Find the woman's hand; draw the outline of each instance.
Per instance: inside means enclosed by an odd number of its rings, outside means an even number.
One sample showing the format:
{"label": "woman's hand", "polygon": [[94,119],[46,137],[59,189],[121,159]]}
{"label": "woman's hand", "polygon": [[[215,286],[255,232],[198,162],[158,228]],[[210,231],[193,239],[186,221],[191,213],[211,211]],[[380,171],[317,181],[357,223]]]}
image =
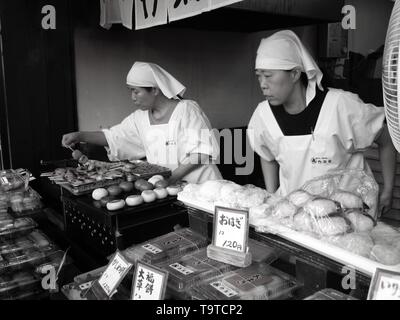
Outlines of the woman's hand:
{"label": "woman's hand", "polygon": [[80,136],[80,132],[73,132],[71,133],[70,133],[63,135],[62,140],[62,146],[67,147],[72,147],[77,143],[81,142]]}
{"label": "woman's hand", "polygon": [[392,191],[391,189],[389,190],[383,190],[379,198],[378,216],[381,216],[389,211],[392,207]]}

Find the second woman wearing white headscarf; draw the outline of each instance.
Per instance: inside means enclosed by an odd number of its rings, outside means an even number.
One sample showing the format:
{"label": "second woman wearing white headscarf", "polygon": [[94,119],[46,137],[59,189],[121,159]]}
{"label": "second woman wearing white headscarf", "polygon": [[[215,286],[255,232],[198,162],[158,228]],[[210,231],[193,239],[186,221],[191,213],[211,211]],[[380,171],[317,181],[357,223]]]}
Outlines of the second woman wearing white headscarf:
{"label": "second woman wearing white headscarf", "polygon": [[211,130],[211,126],[207,117],[195,101],[180,99],[186,89],[182,84],[166,71],[156,64],[141,62],[136,62],[132,67],[127,76],[127,86],[131,89],[133,102],[139,109],[128,116],[119,124],[105,130],[94,132],[76,132],[63,135],[62,144],[67,147],[79,142],[87,142],[107,147],[110,160],[133,160],[146,157],[148,162],[170,168],[172,172],[170,183],[183,180],[193,183],[199,183],[209,180],[214,180],[223,178],[214,162],[219,154],[218,144]]}
{"label": "second woman wearing white headscarf", "polygon": [[395,151],[385,124],[384,110],[371,104],[364,104],[357,95],[342,90],[322,88],[322,72],[296,35],[292,31],[284,30],[276,33],[261,41],[256,58],[256,74],[266,100],[258,105],[249,123],[249,139],[253,149],[260,155],[266,186],[269,192],[277,191],[283,196],[302,186],[306,181],[338,169],[362,169],[371,174],[362,152],[375,142],[379,144],[384,183],[380,198],[380,207],[390,210],[395,168]]}

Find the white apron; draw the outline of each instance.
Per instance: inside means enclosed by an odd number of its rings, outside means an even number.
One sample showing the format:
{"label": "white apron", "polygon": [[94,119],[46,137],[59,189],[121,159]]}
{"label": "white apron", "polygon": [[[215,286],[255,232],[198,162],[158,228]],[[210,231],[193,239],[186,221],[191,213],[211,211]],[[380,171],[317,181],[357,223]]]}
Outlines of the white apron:
{"label": "white apron", "polygon": [[285,136],[282,132],[270,107],[266,108],[266,118],[268,125],[268,131],[272,138],[277,144],[275,158],[280,166],[279,174],[280,186],[277,192],[281,195],[285,196],[292,191],[301,187],[304,183],[313,178],[329,173],[329,171],[340,169],[364,169],[368,174],[372,175],[371,171],[363,156],[362,152],[349,153],[343,146],[336,136],[337,128],[334,113],[341,92],[334,90],[329,90],[320,111],[316,125],[312,135],[310,127],[310,134],[297,136]]}
{"label": "white apron", "polygon": [[[148,129],[143,131],[146,132],[145,137],[142,142],[145,149],[147,161],[150,163],[157,164],[168,168],[172,171],[178,168],[179,164],[189,164],[188,158],[179,159],[179,149],[176,128],[174,124],[174,119],[172,118],[168,124],[156,125],[151,125],[148,122]],[[197,168],[182,178],[184,180],[190,183],[202,183],[209,180],[217,180],[222,178],[218,169],[214,163],[209,165],[203,165]]]}

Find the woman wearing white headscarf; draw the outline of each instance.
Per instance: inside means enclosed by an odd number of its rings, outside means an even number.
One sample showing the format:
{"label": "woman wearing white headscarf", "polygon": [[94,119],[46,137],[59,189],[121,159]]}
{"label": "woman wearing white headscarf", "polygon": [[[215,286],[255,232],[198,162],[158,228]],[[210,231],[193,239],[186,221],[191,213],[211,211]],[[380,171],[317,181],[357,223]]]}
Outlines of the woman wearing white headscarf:
{"label": "woman wearing white headscarf", "polygon": [[337,169],[362,169],[372,174],[363,156],[363,151],[372,145],[375,140],[379,146],[384,182],[384,186],[380,198],[380,212],[390,210],[394,179],[396,154],[385,124],[384,109],[373,105],[363,103],[357,95],[343,90],[323,88],[321,81],[324,75],[294,32],[285,29],[261,41],[257,54],[255,67],[261,89],[266,99],[258,105],[250,121],[248,135],[252,147],[260,156],[266,186],[269,192],[278,191],[282,195],[286,195],[292,191],[299,188],[308,180]]}
{"label": "woman wearing white headscarf", "polygon": [[119,124],[107,129],[95,132],[76,132],[63,135],[62,146],[70,147],[79,142],[87,142],[107,147],[110,160],[133,160],[145,157],[149,163],[156,164],[170,168],[172,172],[170,183],[183,180],[193,183],[199,183],[209,180],[222,179],[221,175],[216,165],[212,163],[219,156],[219,149],[218,144],[211,130],[211,126],[207,117],[195,101],[180,99],[186,89],[181,83],[165,70],[156,64],[143,62],[135,62],[127,76],[127,84],[132,93],[132,100],[139,109],[132,113]]}

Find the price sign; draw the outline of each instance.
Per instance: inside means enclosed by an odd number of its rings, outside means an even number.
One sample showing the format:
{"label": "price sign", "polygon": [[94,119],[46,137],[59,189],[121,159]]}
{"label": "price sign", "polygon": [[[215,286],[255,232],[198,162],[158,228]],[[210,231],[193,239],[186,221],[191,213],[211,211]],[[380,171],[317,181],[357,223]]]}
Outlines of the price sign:
{"label": "price sign", "polygon": [[132,266],[129,262],[127,262],[123,256],[118,252],[117,252],[98,281],[98,283],[109,298],[115,291],[115,290],[129,271]]}
{"label": "price sign", "polygon": [[168,19],[168,12],[167,5],[168,1],[164,0],[135,0],[135,18],[136,22],[135,26],[135,30],[147,28],[167,23]]}
{"label": "price sign", "polygon": [[400,273],[396,272],[389,271],[377,268],[373,277],[370,287],[368,295],[368,300],[400,300]]}
{"label": "price sign", "polygon": [[138,262],[136,266],[135,273],[133,280],[132,292],[131,297],[132,300],[161,300],[164,298],[167,282],[168,272],[164,271],[160,269],[144,263]]}
{"label": "price sign", "polygon": [[214,219],[213,242],[214,246],[243,253],[247,251],[248,238],[249,224],[248,219],[249,215],[248,211],[221,207],[216,206],[215,211]]}

